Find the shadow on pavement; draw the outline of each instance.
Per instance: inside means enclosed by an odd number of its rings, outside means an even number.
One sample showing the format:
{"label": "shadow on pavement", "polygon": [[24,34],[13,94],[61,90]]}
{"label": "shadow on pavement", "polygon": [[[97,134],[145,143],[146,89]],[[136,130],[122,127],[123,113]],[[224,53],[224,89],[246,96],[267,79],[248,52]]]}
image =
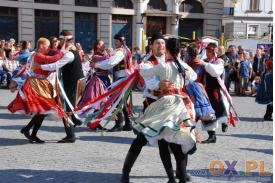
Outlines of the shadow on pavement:
{"label": "shadow on pavement", "polygon": [[119,183],[119,180],[121,175],[120,174],[108,173],[90,172],[74,171],[69,171],[61,170],[63,171],[49,170],[41,170],[21,169],[9,169],[5,170],[0,170],[1,179],[0,182],[2,181],[6,183],[26,183],[24,182],[33,183],[43,182],[52,183]]}
{"label": "shadow on pavement", "polygon": [[245,138],[260,140],[264,140],[271,141],[273,140],[273,136],[272,135],[268,135],[254,134],[231,134],[229,135],[217,134],[217,136],[223,136],[230,137]]}
{"label": "shadow on pavement", "polygon": [[7,106],[0,106],[0,109],[7,109]]}
{"label": "shadow on pavement", "polygon": [[4,138],[0,138],[0,147],[3,146],[13,146],[22,145],[29,144],[29,141],[27,139],[23,139],[23,136],[22,139],[14,139]]}
{"label": "shadow on pavement", "polygon": [[[43,126],[43,123],[41,127],[39,130],[40,131],[44,131],[56,133],[65,133],[64,128],[65,127],[59,126]],[[3,130],[19,130],[24,126],[28,124],[26,123],[25,123],[21,125],[13,125],[11,121],[11,125],[7,126],[0,126],[0,129]],[[76,127],[75,131],[76,133],[81,132],[85,132],[89,131],[89,129],[85,127]],[[59,123],[58,121],[57,123]]]}
{"label": "shadow on pavement", "polygon": [[273,153],[273,149],[261,149],[247,148],[240,148],[240,150],[244,150],[251,151],[259,152],[272,155]]}
{"label": "shadow on pavement", "polygon": [[[0,170],[1,179],[0,182],[2,181],[6,183],[26,183],[24,182],[33,183],[43,182],[52,183],[120,183],[120,180],[121,174],[113,173],[88,172],[76,171],[69,171],[61,170],[63,171],[49,170],[42,170],[20,169],[7,169],[5,170]],[[164,176],[131,176],[131,178],[136,179],[146,179],[167,178]]]}
{"label": "shadow on pavement", "polygon": [[240,121],[244,121],[253,122],[264,122],[263,118],[259,118],[247,117],[239,117]]}
{"label": "shadow on pavement", "polygon": [[10,113],[6,113],[4,114],[0,114],[0,119],[7,119],[11,120],[9,119],[20,120],[25,119],[29,119],[31,118],[22,114],[14,114]]}
{"label": "shadow on pavement", "polygon": [[124,137],[114,136],[81,136],[80,135],[79,140],[86,141],[92,141],[107,142],[111,143],[126,144],[131,144],[133,140],[133,138]]}

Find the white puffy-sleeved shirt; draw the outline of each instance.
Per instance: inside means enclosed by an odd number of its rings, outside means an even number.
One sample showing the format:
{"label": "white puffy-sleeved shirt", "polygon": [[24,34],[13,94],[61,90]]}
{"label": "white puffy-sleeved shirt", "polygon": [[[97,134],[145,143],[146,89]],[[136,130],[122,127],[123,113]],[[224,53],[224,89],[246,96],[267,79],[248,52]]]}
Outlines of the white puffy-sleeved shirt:
{"label": "white puffy-sleeved shirt", "polygon": [[56,62],[49,64],[47,64],[41,65],[41,69],[43,70],[50,71],[55,71],[60,68],[61,68],[67,64],[73,62],[75,57],[74,58],[74,54],[70,51],[68,52],[66,52],[62,58]]}
{"label": "white puffy-sleeved shirt", "polygon": [[[170,81],[170,82],[174,83],[177,88],[181,88],[184,86],[185,82],[182,74],[180,73],[179,72],[177,67],[174,61],[170,62],[160,62],[156,65],[154,65],[150,63],[144,63],[140,65],[140,73],[145,80],[148,78],[152,78],[150,77],[155,76],[157,77],[159,81],[164,80]],[[197,78],[197,74],[193,71],[194,70],[185,63],[181,61],[179,61],[182,67],[188,70],[184,72],[186,72],[186,76],[185,80],[188,81],[195,81]]]}
{"label": "white puffy-sleeved shirt", "polygon": [[115,54],[109,58],[105,60],[95,63],[95,67],[100,69],[107,70],[108,70],[114,67],[115,66],[124,59],[125,55],[122,50],[117,50]]}
{"label": "white puffy-sleeved shirt", "polygon": [[213,77],[219,77],[223,74],[224,70],[224,61],[222,59],[218,59],[214,62],[213,61],[206,63],[205,68],[206,72],[210,74]]}

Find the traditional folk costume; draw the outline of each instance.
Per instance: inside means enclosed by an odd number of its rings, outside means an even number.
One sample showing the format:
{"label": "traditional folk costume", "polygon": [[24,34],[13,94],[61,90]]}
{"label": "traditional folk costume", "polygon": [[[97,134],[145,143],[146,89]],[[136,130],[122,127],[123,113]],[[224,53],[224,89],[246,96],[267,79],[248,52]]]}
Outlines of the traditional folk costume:
{"label": "traditional folk costume", "polygon": [[197,79],[196,82],[189,82],[186,86],[186,91],[192,100],[194,104],[196,115],[196,121],[200,120],[205,121],[207,121],[215,119],[215,112],[210,104],[208,96],[202,83],[203,77],[205,73],[205,70],[203,66],[193,64],[196,62],[188,62],[188,64],[194,71],[197,75]]}
{"label": "traditional folk costume", "polygon": [[[125,159],[122,172],[123,172],[121,179],[121,183],[129,183],[129,176],[131,169],[133,166],[142,149],[148,142],[144,135],[141,133],[137,133],[137,137],[134,139],[132,143]],[[158,99],[158,97],[154,96],[151,91],[158,87],[159,83],[159,79],[155,76],[152,76],[152,77],[144,79],[145,83],[144,95],[146,98],[144,102],[144,108],[143,113],[147,107]],[[161,57],[157,57],[153,55],[147,57],[147,60],[143,61],[146,62],[153,64],[151,65],[156,65],[160,62],[165,62],[165,54]],[[161,40],[162,39],[164,37],[160,36]],[[139,75],[139,77],[143,77],[140,74]],[[156,35],[153,37],[155,37],[160,35]]]}
{"label": "traditional folk costume", "polygon": [[[206,92],[209,98],[211,105],[215,111],[216,119],[211,120],[207,121],[203,121],[202,124],[203,130],[207,130],[209,136],[208,140],[202,141],[202,143],[216,143],[216,136],[215,132],[218,127],[218,123],[221,123],[223,132],[225,132],[227,128],[227,124],[229,121],[233,123],[234,121],[232,114],[230,112],[230,105],[232,106],[231,98],[223,82],[220,78],[224,71],[223,60],[218,58],[214,56],[211,60],[207,58],[203,61],[207,63],[204,67],[205,71],[202,82],[205,86]],[[216,45],[211,43],[205,48],[214,53]]]}
{"label": "traditional folk costume", "polygon": [[208,125],[206,125],[206,130],[211,130],[215,131],[218,126],[218,123],[222,123],[226,124],[229,120],[229,104],[224,93],[221,88],[220,82],[218,81],[223,73],[224,68],[223,64],[223,60],[215,58],[212,60],[206,59],[203,61],[207,62],[205,69],[206,73],[204,83],[205,81],[205,88],[209,98],[211,105],[215,111],[216,119],[212,125],[210,125],[212,122]]}
{"label": "traditional folk costume", "polygon": [[[134,72],[131,61],[131,53],[128,47],[123,44],[122,44],[122,47],[116,50],[116,53],[111,57],[110,58],[95,64],[95,67],[99,69],[108,70],[113,69],[113,74],[114,82],[119,82],[126,79],[131,74]],[[127,98],[122,108],[123,113],[124,117],[125,125],[123,126],[123,130],[127,130],[127,131],[131,130],[129,115],[127,107]],[[123,120],[122,112],[117,112],[117,117],[116,124],[113,129],[109,130],[110,132],[114,131],[118,131],[122,130],[122,126]],[[115,35],[114,38],[122,42],[123,43],[124,40],[123,40],[121,35]]]}
{"label": "traditional folk costume", "polygon": [[[53,87],[47,79],[50,72],[41,70],[42,69],[34,70],[31,77],[27,78],[21,89],[19,91],[15,99],[8,105],[8,109],[13,113],[17,111],[21,111],[27,115],[44,114],[48,114],[59,119],[61,119],[63,115],[63,111],[61,107],[57,104],[55,99]],[[54,56],[47,56],[41,53],[35,53],[33,61],[40,64],[46,64],[55,62],[64,56],[63,52]]]}
{"label": "traditional folk costume", "polygon": [[[22,87],[19,91],[15,99],[8,105],[8,109],[13,113],[17,111],[20,111],[28,115],[33,115],[33,117],[26,127],[21,129],[21,133],[25,135],[31,142],[44,143],[44,141],[39,139],[36,135],[46,115],[48,115],[58,119],[62,118],[65,114],[62,108],[58,103],[55,97],[55,93],[54,88],[51,83],[46,79],[51,72],[40,70],[42,69],[37,69],[33,71],[31,76],[27,78]],[[54,56],[46,56],[41,53],[35,53],[33,60],[35,62],[41,64],[53,63],[63,57],[63,53],[58,54]],[[30,136],[29,131],[33,127],[32,133]]]}
{"label": "traditional folk costume", "polygon": [[[110,71],[97,68],[95,68],[94,73],[91,73],[87,80],[84,92],[79,103],[78,104],[79,108],[83,106],[93,99],[94,99],[106,93],[108,87],[110,86],[111,82],[109,76],[109,72]],[[101,54],[97,53],[92,57],[93,62],[97,63],[104,60],[108,59],[111,57],[107,54]],[[86,121],[85,122],[89,128],[94,128],[98,126],[100,122],[101,121],[99,121],[95,123],[91,123],[88,121],[90,120]],[[99,110],[100,108],[100,104],[97,106],[95,106],[95,110]]]}
{"label": "traditional folk costume", "polygon": [[[41,69],[45,71],[55,71],[61,68],[61,72],[64,89],[64,93],[62,89],[61,91],[60,89],[61,95],[61,96],[65,96],[66,95],[68,100],[67,101],[65,97],[64,100],[66,100],[66,112],[70,112],[72,111],[76,101],[76,92],[78,80],[84,77],[83,73],[82,68],[80,57],[77,51],[73,50],[68,51],[70,52],[65,53],[64,57],[59,60],[57,62],[50,64],[41,65]],[[63,117],[63,122],[65,131],[67,136],[58,142],[61,143],[74,143],[76,139],[75,136],[74,127],[77,125],[81,125],[81,121],[74,115],[72,115],[71,118],[73,124],[68,124],[66,120]],[[67,31],[62,31],[60,36],[59,37],[59,38],[64,40],[64,41],[73,39],[71,32]],[[61,86],[60,82],[58,82],[60,85]],[[68,104],[70,103],[71,105]]]}
{"label": "traditional folk costume", "polygon": [[191,69],[190,75],[184,75],[178,71],[179,64],[181,68],[188,68],[187,64],[176,61],[161,62],[154,66],[150,64],[142,64],[140,71],[141,75],[146,79],[155,76],[161,81],[167,81],[175,84],[175,89],[166,90],[165,88],[161,88],[157,94],[158,99],[147,107],[143,115],[136,120],[133,126],[135,132],[143,135],[151,145],[159,145],[160,152],[160,156],[167,174],[170,182],[174,180],[174,175],[169,152],[167,147],[169,146],[176,158],[180,182],[185,182],[186,178],[187,153],[193,153],[196,142],[192,123],[190,123],[190,119],[195,120],[194,109],[189,105],[193,105],[187,94],[184,91],[185,80],[192,81],[196,80],[196,74]]}
{"label": "traditional folk costume", "polygon": [[[193,137],[193,133],[190,126],[180,129],[181,123],[183,121],[189,121],[192,117],[194,110],[190,115],[190,112],[184,103],[184,99],[188,97],[183,91],[184,79],[182,75],[178,71],[176,66],[174,62],[168,62],[164,63],[159,63],[155,66],[148,64],[143,64],[140,69],[141,75],[146,79],[155,76],[160,80],[166,80],[172,83],[174,83],[177,89],[170,91],[164,96],[160,98],[155,102],[148,106],[143,115],[136,120],[133,126],[134,130],[139,133],[143,134],[151,145],[156,145],[158,140],[164,139],[168,142],[182,145],[183,152],[187,153],[193,147],[195,143],[195,139]],[[196,79],[196,74],[191,72],[190,79]],[[188,67],[183,62],[183,67]]]}

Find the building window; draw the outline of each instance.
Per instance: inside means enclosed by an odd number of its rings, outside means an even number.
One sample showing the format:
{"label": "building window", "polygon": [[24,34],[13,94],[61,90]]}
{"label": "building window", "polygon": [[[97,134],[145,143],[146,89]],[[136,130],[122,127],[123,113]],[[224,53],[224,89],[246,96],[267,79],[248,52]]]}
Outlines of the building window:
{"label": "building window", "polygon": [[131,0],[114,0],[113,3],[113,7],[116,8],[122,8],[129,9],[133,9],[133,2],[132,4]]}
{"label": "building window", "polygon": [[88,52],[91,47],[91,46],[93,43],[97,38],[97,14],[87,13],[81,13],[77,12],[76,14],[75,12],[75,30],[76,34],[75,35],[75,41],[78,43],[80,43],[84,52]]}
{"label": "building window", "polygon": [[224,10],[224,15],[234,15],[234,8],[230,7],[225,7]]}
{"label": "building window", "polygon": [[252,37],[256,36],[257,38],[258,34],[258,27],[260,26],[256,25],[249,25],[248,28],[248,36],[252,36]]}
{"label": "building window", "polygon": [[203,13],[203,8],[201,2],[200,2],[196,0],[185,0],[185,1],[181,3],[179,10],[181,12],[197,13]]}
{"label": "building window", "polygon": [[75,0],[75,5],[80,6],[86,6],[93,7],[97,7],[97,0]]}
{"label": "building window", "polygon": [[35,40],[37,40],[41,37],[45,37],[48,38],[52,36],[56,36],[57,37],[59,33],[59,13],[58,11],[42,10],[35,10]]}
{"label": "building window", "polygon": [[259,11],[259,0],[250,0],[250,11]]}
{"label": "building window", "polygon": [[[124,36],[126,40],[126,45],[130,48],[132,48],[132,31],[133,33],[132,26],[132,16],[120,15],[112,15],[112,37],[113,39],[114,35],[119,34]],[[112,42],[112,46],[115,47],[114,42],[113,40]]]}
{"label": "building window", "polygon": [[149,9],[154,9],[162,11],[166,11],[167,9],[166,5],[164,1],[165,0],[157,0],[159,1],[154,0],[150,0],[150,1],[147,6],[147,9],[151,10]]}
{"label": "building window", "polygon": [[40,3],[53,4],[59,4],[59,0],[36,0],[33,2]]}
{"label": "building window", "polygon": [[16,8],[0,7],[0,39],[3,39],[8,40],[11,38],[18,39],[18,9]]}

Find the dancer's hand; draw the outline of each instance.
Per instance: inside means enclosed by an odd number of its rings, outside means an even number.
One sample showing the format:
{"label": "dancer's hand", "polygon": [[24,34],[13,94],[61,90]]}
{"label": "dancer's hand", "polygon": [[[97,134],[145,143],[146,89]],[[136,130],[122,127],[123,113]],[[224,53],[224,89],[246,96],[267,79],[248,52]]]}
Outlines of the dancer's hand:
{"label": "dancer's hand", "polygon": [[118,117],[116,115],[112,115],[114,116],[111,116],[111,119],[115,121],[116,120],[118,120]]}
{"label": "dancer's hand", "polygon": [[207,63],[202,60],[199,59],[193,62],[197,65],[205,66],[206,64]]}
{"label": "dancer's hand", "polygon": [[17,89],[17,83],[13,80],[11,80],[11,81],[8,87],[9,87],[10,90],[13,94]]}
{"label": "dancer's hand", "polygon": [[159,89],[162,91],[166,91],[171,90],[176,88],[175,84],[171,82],[166,80],[161,80],[163,81],[160,81],[159,85]]}
{"label": "dancer's hand", "polygon": [[95,68],[95,63],[96,62],[92,61],[91,60],[90,65],[91,68]]}

